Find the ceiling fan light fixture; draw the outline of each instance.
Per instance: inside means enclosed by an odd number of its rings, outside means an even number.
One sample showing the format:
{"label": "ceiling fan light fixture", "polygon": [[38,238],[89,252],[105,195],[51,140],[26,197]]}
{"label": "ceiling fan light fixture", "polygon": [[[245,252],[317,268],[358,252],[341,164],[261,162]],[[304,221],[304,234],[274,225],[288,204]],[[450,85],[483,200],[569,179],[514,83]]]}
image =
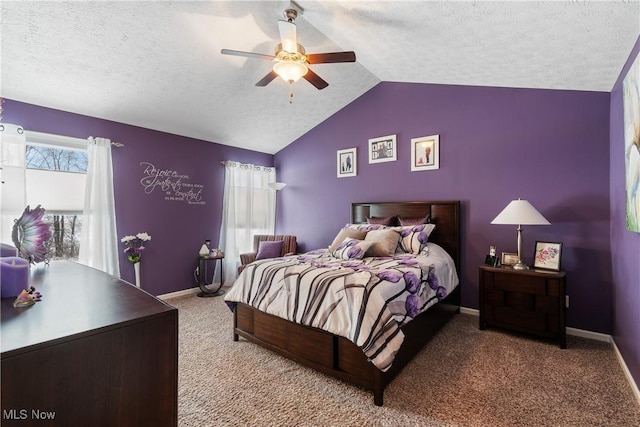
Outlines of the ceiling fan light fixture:
{"label": "ceiling fan light fixture", "polygon": [[[249,57],[273,61],[272,70],[254,85],[263,88],[278,77],[292,85],[302,77],[319,91],[326,88],[329,84],[308,67],[312,65],[321,64],[355,62],[356,58],[354,51],[317,53],[307,56],[304,47],[297,43],[297,28],[295,22],[296,17],[303,14],[303,10],[294,0],[290,0],[291,4],[290,8],[286,9],[284,14],[286,20],[278,20],[278,28],[280,35],[280,43],[276,46],[274,56],[251,52],[246,52],[227,49],[222,49],[221,54]],[[293,87],[291,87],[290,97],[293,98]]]}
{"label": "ceiling fan light fixture", "polygon": [[308,68],[306,64],[302,62],[293,61],[287,60],[289,61],[280,61],[273,65],[273,71],[286,82],[293,83],[297,82],[300,78],[307,74]]}

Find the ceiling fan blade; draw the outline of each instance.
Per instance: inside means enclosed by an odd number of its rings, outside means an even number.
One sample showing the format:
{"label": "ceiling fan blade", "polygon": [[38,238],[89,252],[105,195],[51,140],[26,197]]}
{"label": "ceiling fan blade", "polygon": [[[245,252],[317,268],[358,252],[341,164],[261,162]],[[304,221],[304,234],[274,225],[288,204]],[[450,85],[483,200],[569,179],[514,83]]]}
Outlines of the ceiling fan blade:
{"label": "ceiling fan blade", "polygon": [[279,20],[278,25],[283,50],[284,50],[290,53],[297,53],[297,42],[296,27],[295,23],[287,21]]}
{"label": "ceiling fan blade", "polygon": [[263,87],[270,83],[272,81],[279,76],[273,71],[272,71],[255,84],[255,86],[259,86]]}
{"label": "ceiling fan blade", "polygon": [[260,59],[273,60],[275,56],[263,54],[250,52],[238,51],[237,50],[221,49],[221,54],[231,55],[252,58]]}
{"label": "ceiling fan blade", "polygon": [[310,69],[309,69],[307,73],[302,77],[309,82],[318,89],[321,90],[327,87],[329,84]]}
{"label": "ceiling fan blade", "polygon": [[308,54],[307,59],[310,64],[332,63],[355,62],[357,57],[353,51],[346,51],[344,52],[334,52],[328,53]]}

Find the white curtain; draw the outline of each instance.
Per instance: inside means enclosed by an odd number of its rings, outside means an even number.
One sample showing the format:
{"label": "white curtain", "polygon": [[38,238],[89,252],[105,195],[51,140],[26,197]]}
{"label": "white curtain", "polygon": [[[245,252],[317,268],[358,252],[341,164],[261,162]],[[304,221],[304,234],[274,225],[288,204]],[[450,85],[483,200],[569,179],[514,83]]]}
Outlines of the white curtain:
{"label": "white curtain", "polygon": [[21,126],[10,124],[0,124],[0,177],[1,181],[0,188],[1,215],[0,226],[0,242],[13,245],[11,237],[14,221],[21,216],[26,206],[26,190],[25,167],[26,143],[25,132]]}
{"label": "white curtain", "polygon": [[85,191],[83,218],[83,226],[80,243],[79,262],[103,271],[116,277],[120,277],[118,254],[118,240],[116,226],[111,143],[109,139],[89,137],[87,177]]}
{"label": "white curtain", "polygon": [[[269,187],[269,183],[274,183],[276,178],[275,168],[258,166],[227,161],[225,165],[225,181],[223,203],[223,215],[220,233],[219,247],[225,252],[224,265],[224,284],[231,284],[237,276],[237,269],[240,263],[239,254],[253,251],[253,235],[258,234],[274,234],[275,222],[276,192]],[[219,271],[215,274],[219,278]]]}

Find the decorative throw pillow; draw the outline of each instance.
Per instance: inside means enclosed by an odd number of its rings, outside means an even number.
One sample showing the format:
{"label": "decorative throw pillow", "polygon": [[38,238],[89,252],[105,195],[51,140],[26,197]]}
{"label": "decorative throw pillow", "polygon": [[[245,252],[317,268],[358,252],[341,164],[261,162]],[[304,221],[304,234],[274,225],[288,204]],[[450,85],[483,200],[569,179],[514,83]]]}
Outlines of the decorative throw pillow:
{"label": "decorative throw pillow", "polygon": [[329,247],[329,251],[333,253],[342,242],[348,237],[360,240],[364,239],[367,233],[367,230],[358,230],[351,228],[345,227],[340,230]]}
{"label": "decorative throw pillow", "polygon": [[367,251],[373,243],[357,239],[346,237],[340,245],[332,252],[332,256],[336,258],[347,260],[358,259],[362,259]]}
{"label": "decorative throw pillow", "polygon": [[420,254],[427,245],[428,237],[435,228],[435,224],[422,224],[408,227],[402,227],[402,231],[400,231],[401,240],[400,241],[400,245],[405,252],[417,255]]}
{"label": "decorative throw pillow", "polygon": [[367,231],[374,230],[385,229],[389,227],[383,225],[377,224],[346,224],[345,227],[346,228],[363,231]]}
{"label": "decorative throw pillow", "polygon": [[370,224],[377,224],[387,226],[395,226],[399,225],[398,219],[397,215],[391,215],[393,216],[383,217],[367,217],[367,223]]}
{"label": "decorative throw pillow", "polygon": [[365,242],[372,242],[373,244],[367,251],[366,256],[377,257],[390,257],[394,255],[400,238],[399,232],[394,229],[383,229],[381,230],[373,230],[368,232],[365,238]]}
{"label": "decorative throw pillow", "polygon": [[405,218],[399,217],[399,221],[401,226],[411,226],[430,223],[430,215],[428,215],[423,218]]}
{"label": "decorative throw pillow", "polygon": [[282,252],[282,247],[283,243],[282,239],[277,241],[259,241],[258,251],[256,255],[256,260],[271,258],[276,258],[281,256]]}

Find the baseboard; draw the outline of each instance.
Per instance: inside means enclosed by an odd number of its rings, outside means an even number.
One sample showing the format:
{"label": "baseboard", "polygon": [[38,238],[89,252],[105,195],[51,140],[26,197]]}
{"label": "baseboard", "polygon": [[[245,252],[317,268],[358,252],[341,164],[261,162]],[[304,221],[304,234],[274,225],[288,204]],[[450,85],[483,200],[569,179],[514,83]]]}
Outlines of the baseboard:
{"label": "baseboard", "polygon": [[613,342],[611,335],[600,333],[579,329],[575,328],[567,327],[565,332],[569,335],[576,336],[590,339],[600,341],[611,343]]}
{"label": "baseboard", "polygon": [[[577,336],[594,340],[608,342],[612,342],[612,338],[610,335],[589,331],[573,328],[567,327],[565,332],[569,335]],[[479,316],[479,311],[480,310],[466,307],[460,307],[460,313],[472,315]]]}
{"label": "baseboard", "polygon": [[191,288],[183,290],[165,294],[159,295],[156,297],[162,300],[168,300],[174,298],[188,295],[196,293],[200,291],[199,287],[193,287],[195,288]]}
{"label": "baseboard", "polygon": [[[614,352],[636,399],[639,405],[640,403],[640,390],[633,377],[628,369],[623,357],[618,349],[612,336],[607,334],[600,333],[574,328],[566,327],[566,334],[609,343],[613,345]],[[460,307],[460,313],[479,316],[479,310],[465,307]]]}
{"label": "baseboard", "polygon": [[460,313],[465,314],[473,315],[475,316],[479,316],[479,310],[465,307],[460,307]]}
{"label": "baseboard", "polygon": [[629,370],[624,360],[624,359],[617,346],[614,339],[610,339],[613,346],[615,354],[623,371],[624,374],[628,381],[634,395],[639,405],[640,405],[640,390]]}

